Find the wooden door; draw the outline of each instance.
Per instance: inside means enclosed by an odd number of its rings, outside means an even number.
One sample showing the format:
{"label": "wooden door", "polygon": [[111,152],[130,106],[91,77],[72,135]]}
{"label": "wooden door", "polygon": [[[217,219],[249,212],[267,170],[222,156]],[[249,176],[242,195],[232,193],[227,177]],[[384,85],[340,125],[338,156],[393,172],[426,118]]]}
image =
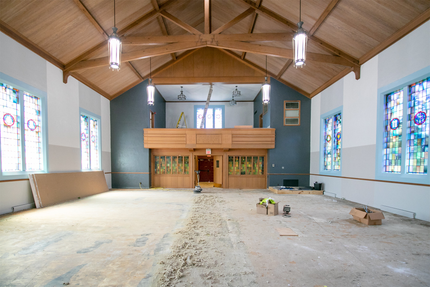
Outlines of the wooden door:
{"label": "wooden door", "polygon": [[214,186],[217,187],[222,187],[223,182],[222,179],[223,174],[222,170],[222,160],[223,156],[221,155],[217,155],[219,156],[213,156],[214,160]]}
{"label": "wooden door", "polygon": [[202,157],[201,159],[199,156],[198,165],[199,163],[200,178],[200,182],[213,182],[214,178],[214,173],[213,168],[214,170],[213,162],[213,158],[206,158]]}

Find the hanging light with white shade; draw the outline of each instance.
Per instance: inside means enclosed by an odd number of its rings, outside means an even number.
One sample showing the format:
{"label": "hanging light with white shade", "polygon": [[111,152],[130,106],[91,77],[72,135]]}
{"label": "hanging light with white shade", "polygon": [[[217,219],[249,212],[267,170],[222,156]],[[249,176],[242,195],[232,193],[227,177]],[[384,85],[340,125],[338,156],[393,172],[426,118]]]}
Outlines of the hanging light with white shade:
{"label": "hanging light with white shade", "polygon": [[266,73],[265,82],[262,87],[262,98],[263,104],[268,104],[270,100],[270,85],[267,81],[268,77],[267,76],[267,54],[266,57]]}
{"label": "hanging light with white shade", "polygon": [[306,59],[306,49],[308,37],[306,32],[302,27],[303,23],[301,20],[301,0],[300,0],[299,7],[299,16],[298,29],[294,36],[292,41],[293,46],[294,58],[294,65],[297,69],[297,67],[302,67],[305,65]]}
{"label": "hanging light with white shade", "polygon": [[147,104],[150,105],[154,105],[154,98],[155,88],[153,84],[152,85],[151,70],[151,57],[150,60],[150,72],[149,83],[147,87]]}
{"label": "hanging light with white shade", "polygon": [[117,32],[115,14],[115,0],[114,1],[114,27],[112,28],[113,32],[111,36],[109,37],[108,41],[109,61],[109,65],[110,69],[115,70],[119,70],[120,68],[121,60],[122,44]]}

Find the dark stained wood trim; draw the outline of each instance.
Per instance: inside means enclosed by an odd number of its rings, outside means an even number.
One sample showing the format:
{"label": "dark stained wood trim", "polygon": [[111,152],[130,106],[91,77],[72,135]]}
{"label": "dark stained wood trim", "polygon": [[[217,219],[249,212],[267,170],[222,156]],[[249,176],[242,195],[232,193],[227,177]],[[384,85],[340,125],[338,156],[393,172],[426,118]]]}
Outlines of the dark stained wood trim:
{"label": "dark stained wood trim", "polygon": [[310,35],[313,35],[322,24],[338,3],[341,0],[332,0],[320,16],[313,26],[309,32]]}
{"label": "dark stained wood trim", "polygon": [[368,181],[385,183],[398,184],[406,185],[425,186],[429,186],[430,188],[430,184],[411,183],[394,181],[389,181],[373,179],[361,178],[350,177],[340,176],[327,175],[317,174],[310,173],[309,175],[313,176],[330,177],[338,178],[343,179],[359,180],[364,181]]}
{"label": "dark stained wood trim", "polygon": [[53,56],[45,50],[40,47],[31,41],[23,35],[10,26],[4,22],[0,20],[0,31],[2,32],[16,41],[22,45],[38,55],[44,59],[62,70],[64,69],[64,64],[58,59]]}
{"label": "dark stained wood trim", "polygon": [[97,30],[105,39],[106,41],[109,37],[109,36],[106,32],[91,13],[81,1],[82,0],[74,0],[75,3],[78,7],[84,14]]}
{"label": "dark stained wood trim", "polygon": [[105,98],[110,99],[111,97],[109,94],[85,78],[80,75],[81,74],[71,72],[70,75],[79,81],[95,91],[105,97]]}
{"label": "dark stained wood trim", "polygon": [[406,35],[430,19],[430,8],[429,8],[405,26],[393,34],[388,38],[375,47],[370,51],[363,55],[359,60],[360,66],[366,62],[375,56],[380,53],[393,44],[398,41]]}
{"label": "dark stained wood trim", "polygon": [[30,179],[26,178],[28,179],[20,179],[6,180],[0,180],[0,184],[6,182],[10,182],[23,181],[27,181]]}
{"label": "dark stained wood trim", "polygon": [[310,94],[310,98],[312,98],[330,86],[345,76],[351,72],[353,68],[346,68],[343,70],[335,76],[325,83],[315,90]]}

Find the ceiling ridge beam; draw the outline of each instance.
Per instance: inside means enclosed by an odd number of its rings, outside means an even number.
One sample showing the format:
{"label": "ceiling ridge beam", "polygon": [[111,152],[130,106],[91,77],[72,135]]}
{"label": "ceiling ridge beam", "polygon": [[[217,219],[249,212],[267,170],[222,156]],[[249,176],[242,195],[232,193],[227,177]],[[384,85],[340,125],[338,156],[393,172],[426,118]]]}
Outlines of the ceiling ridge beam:
{"label": "ceiling ridge beam", "polygon": [[360,56],[359,62],[361,66],[363,64],[375,56],[383,51],[390,46],[398,41],[418,27],[430,19],[430,8],[426,10],[417,17],[416,17],[406,25],[402,28],[397,31],[361,57]]}
{"label": "ceiling ridge beam", "polygon": [[[168,30],[163,18],[159,15],[158,14],[157,19],[158,23],[163,35],[166,36],[170,35],[169,34]],[[159,6],[157,0],[151,0],[152,5],[155,10],[159,11]],[[172,53],[171,56],[174,61],[176,58],[176,54],[174,53]]]}
{"label": "ceiling ridge beam", "polygon": [[204,34],[211,34],[211,0],[204,0]]}
{"label": "ceiling ridge beam", "polygon": [[[151,76],[153,77],[167,69],[174,65],[183,60],[194,53],[195,52],[199,50],[199,48],[193,50],[189,50],[183,53],[176,58],[176,60],[171,60],[151,72]],[[143,80],[140,80],[130,85],[116,93],[112,96],[111,95],[110,100],[112,100],[120,95],[129,89],[130,89],[137,85],[148,78],[149,78],[150,74],[148,73],[147,75],[143,76]]]}
{"label": "ceiling ridge beam", "polygon": [[[118,34],[121,37],[128,31],[132,29],[138,25],[144,22],[153,20],[157,17],[160,12],[169,7],[177,2],[177,0],[169,0],[160,7],[159,11],[153,10],[145,14],[134,21],[124,28],[119,31]],[[83,60],[87,59],[89,57],[101,49],[107,47],[107,41],[104,41],[89,49],[83,53],[72,60],[65,64],[65,70],[69,70],[75,65]]]}
{"label": "ceiling ridge beam", "polygon": [[82,0],[74,0],[74,1],[77,6],[83,13],[92,24],[97,30],[105,39],[106,40],[110,37],[102,27],[91,13],[81,1]]}
{"label": "ceiling ridge beam", "polygon": [[0,31],[2,32],[33,52],[60,69],[63,70],[65,66],[61,61],[42,48],[31,41],[26,37],[10,26],[4,22],[0,20]]}
{"label": "ceiling ridge beam", "polygon": [[237,16],[230,21],[226,23],[211,33],[212,34],[219,34],[226,30],[235,25],[250,15],[256,12],[253,10],[255,9],[249,8],[242,13]]}
{"label": "ceiling ridge beam", "polygon": [[310,35],[314,35],[315,33],[325,20],[328,16],[333,10],[340,0],[332,0],[323,12],[310,30],[309,33]]}
{"label": "ceiling ridge beam", "polygon": [[[266,74],[266,70],[258,65],[255,64],[246,59],[242,59],[241,56],[238,55],[233,52],[223,49],[219,50],[229,55],[239,61],[247,65],[252,68],[265,74]],[[310,97],[309,93],[294,85],[282,79],[279,79],[278,81],[295,90],[300,93],[306,97],[310,98]],[[268,70],[267,73],[271,77],[276,79],[276,75],[272,73]]]}
{"label": "ceiling ridge beam", "polygon": [[178,26],[190,33],[193,34],[197,35],[202,34],[200,31],[188,24],[169,13],[165,11],[161,11],[160,14],[162,16]]}
{"label": "ceiling ridge beam", "polygon": [[[297,24],[294,23],[285,18],[269,9],[265,8],[264,6],[256,7],[254,3],[250,0],[237,0],[249,5],[251,7],[258,13],[261,13],[278,22],[288,27],[294,31],[297,31]],[[324,41],[312,35],[309,35],[309,39],[311,40],[327,51],[328,51],[347,60],[356,65],[360,64],[359,63],[358,59],[357,59],[343,51]]]}
{"label": "ceiling ridge beam", "polygon": [[[122,54],[122,62],[138,60],[140,59],[158,56],[169,54],[173,52],[179,52],[198,48],[207,46],[205,42],[199,43],[188,42],[184,43],[176,43],[167,45],[148,48],[143,50],[130,52]],[[86,60],[79,63],[72,67],[70,71],[74,71],[105,66],[109,65],[108,57],[102,57],[96,59]]]}
{"label": "ceiling ridge beam", "polygon": [[283,75],[289,67],[290,67],[293,62],[293,60],[292,59],[288,59],[286,63],[277,75],[277,77],[275,78],[279,80]]}

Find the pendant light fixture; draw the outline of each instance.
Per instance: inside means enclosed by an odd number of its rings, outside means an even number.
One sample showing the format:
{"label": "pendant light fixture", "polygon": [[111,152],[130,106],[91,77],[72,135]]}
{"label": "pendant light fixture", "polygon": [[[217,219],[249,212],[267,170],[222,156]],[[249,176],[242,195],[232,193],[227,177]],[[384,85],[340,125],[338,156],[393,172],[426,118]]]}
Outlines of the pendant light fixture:
{"label": "pendant light fixture", "polygon": [[114,27],[112,28],[113,32],[111,36],[110,36],[108,40],[109,62],[110,69],[115,70],[119,70],[120,68],[121,60],[122,44],[117,32],[115,14],[115,0],[114,1]]}
{"label": "pendant light fixture", "polygon": [[267,79],[268,79],[267,74],[267,54],[266,56],[266,73],[265,82],[262,87],[262,98],[263,104],[268,104],[270,100],[270,84],[268,84]]}
{"label": "pendant light fixture", "polygon": [[183,101],[187,100],[186,99],[186,96],[187,95],[183,94],[183,86],[181,86],[181,92],[178,96],[178,100]]}
{"label": "pendant light fixture", "polygon": [[155,88],[152,83],[151,72],[151,57],[150,59],[150,72],[149,83],[147,87],[147,104],[150,105],[154,105],[154,96]]}
{"label": "pendant light fixture", "polygon": [[293,38],[292,45],[293,43],[294,55],[294,65],[297,69],[297,67],[302,67],[305,65],[306,57],[306,48],[308,37],[306,32],[302,27],[303,23],[301,20],[301,0],[300,0],[299,7],[299,21],[297,25],[298,29]]}
{"label": "pendant light fixture", "polygon": [[241,96],[241,91],[238,90],[237,85],[234,91],[233,90],[232,96],[235,97]]}
{"label": "pendant light fixture", "polygon": [[235,101],[234,96],[232,96],[232,100],[230,102],[230,106],[233,106],[237,104],[236,99]]}

